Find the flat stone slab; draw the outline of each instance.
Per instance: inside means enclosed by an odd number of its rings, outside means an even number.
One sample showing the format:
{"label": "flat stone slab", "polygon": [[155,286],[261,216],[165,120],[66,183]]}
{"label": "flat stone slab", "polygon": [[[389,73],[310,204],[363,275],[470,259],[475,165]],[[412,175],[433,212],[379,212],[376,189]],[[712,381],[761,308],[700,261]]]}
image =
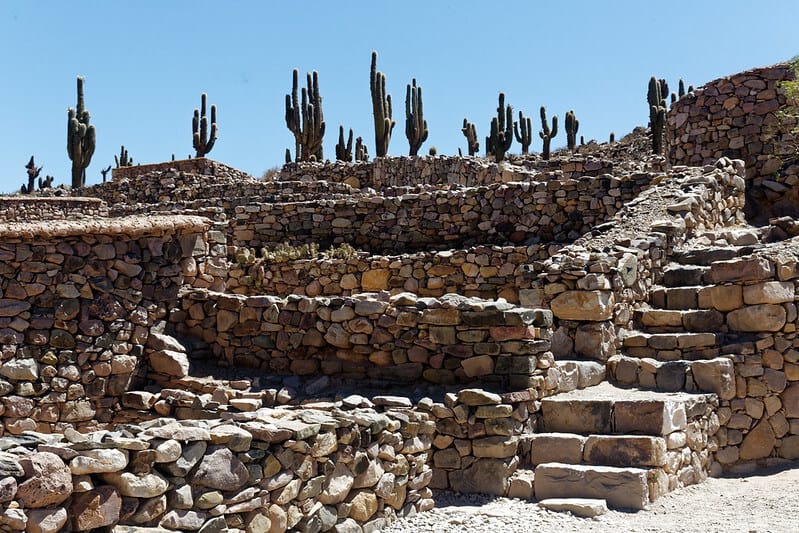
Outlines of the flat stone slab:
{"label": "flat stone slab", "polygon": [[647,466],[655,467],[664,466],[667,461],[667,449],[666,440],[662,437],[657,437],[641,435],[592,435],[585,440],[583,460],[589,464],[625,467],[632,466],[638,467]]}
{"label": "flat stone slab", "polygon": [[647,470],[639,468],[624,468],[604,466],[570,465],[559,463],[539,464],[535,470],[535,495],[540,501],[552,498],[582,498],[605,499],[608,505],[615,508],[644,509],[649,500],[649,492],[647,482]]}
{"label": "flat stone slab", "polygon": [[605,499],[579,498],[549,498],[538,502],[539,506],[546,509],[557,512],[569,512],[576,516],[587,518],[592,518],[606,513],[608,509]]}

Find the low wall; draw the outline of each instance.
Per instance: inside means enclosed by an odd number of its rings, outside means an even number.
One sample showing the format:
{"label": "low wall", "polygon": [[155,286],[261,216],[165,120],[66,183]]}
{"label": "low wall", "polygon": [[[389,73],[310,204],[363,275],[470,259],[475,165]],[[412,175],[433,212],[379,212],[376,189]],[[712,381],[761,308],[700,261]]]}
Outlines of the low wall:
{"label": "low wall", "polygon": [[177,334],[200,339],[209,345],[211,358],[223,365],[267,369],[274,373],[307,375],[318,374],[410,382],[420,379],[441,384],[476,381],[518,388],[530,387],[541,380],[542,369],[551,366],[552,357],[549,351],[549,329],[551,314],[547,311],[520,308],[508,303],[484,301],[449,295],[437,300],[404,293],[389,297],[369,293],[349,298],[328,298],[249,296],[230,295],[203,290],[190,290],[183,296],[182,312],[169,316]]}
{"label": "low wall", "polygon": [[356,162],[348,163],[340,161],[308,162],[297,162],[284,165],[275,179],[282,181],[301,180],[308,181],[324,181],[346,183],[356,188],[368,187],[380,190],[390,187],[415,186],[424,184],[441,186],[458,185],[470,187],[515,181],[544,181],[548,175],[555,179],[576,179],[586,176],[596,176],[612,173],[614,169],[614,162],[593,158],[570,155],[553,155],[551,159],[546,161],[535,156],[517,157],[511,156],[506,164],[498,165],[484,158],[467,156],[380,157],[368,162]]}
{"label": "low wall", "polygon": [[178,303],[178,292],[184,282],[212,286],[215,278],[204,272],[209,252],[207,241],[208,220],[195,217],[129,217],[131,218],[0,224],[0,360],[0,392],[3,432],[16,435],[30,429],[44,433],[63,431],[67,426],[88,429],[110,420],[122,394],[144,374],[143,350],[153,325]]}
{"label": "low wall", "polygon": [[438,297],[451,293],[491,300],[501,298],[516,304],[532,284],[527,273],[530,263],[548,258],[561,246],[554,244],[536,244],[525,247],[498,247],[480,246],[468,249],[394,256],[371,256],[361,252],[348,259],[327,258],[273,263],[260,259],[251,264],[232,263],[227,284],[227,291],[245,295],[268,294],[283,296],[294,294],[308,296],[348,296],[360,293],[388,290],[393,294],[405,291],[428,297]]}
{"label": "low wall", "polygon": [[395,253],[425,249],[462,247],[477,244],[503,244],[530,242],[565,242],[574,240],[614,214],[648,185],[655,175],[642,173],[619,178],[609,176],[545,182],[506,183],[404,195],[396,198],[377,196],[287,204],[255,204],[237,207],[233,229],[233,244],[255,248],[287,241],[293,245],[316,242],[323,248],[342,242],[373,253]]}
{"label": "low wall", "polygon": [[427,487],[433,473],[426,462],[434,425],[423,412],[374,413],[360,409],[329,411],[302,409],[262,409],[254,413],[229,413],[224,420],[180,422],[167,418],[109,433],[91,433],[45,443],[32,437],[26,442],[37,450],[24,455],[4,453],[3,501],[17,503],[16,507],[4,503],[0,523],[12,531],[94,531],[119,524],[166,527],[170,530],[221,531],[230,528],[249,531],[324,530],[380,530],[398,517],[433,508],[432,492]]}
{"label": "low wall", "polygon": [[18,222],[61,220],[74,220],[92,217],[105,217],[109,215],[108,207],[102,200],[94,198],[55,197],[33,196],[6,196],[0,198],[0,222]]}

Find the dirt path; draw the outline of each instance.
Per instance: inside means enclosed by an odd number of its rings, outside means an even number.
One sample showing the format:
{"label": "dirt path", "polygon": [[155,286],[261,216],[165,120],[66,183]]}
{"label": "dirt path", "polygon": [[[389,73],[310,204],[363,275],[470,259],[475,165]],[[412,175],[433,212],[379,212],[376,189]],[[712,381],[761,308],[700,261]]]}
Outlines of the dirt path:
{"label": "dirt path", "polygon": [[589,532],[642,533],[646,532],[793,533],[799,533],[799,461],[790,469],[764,471],[744,477],[712,478],[701,484],[676,491],[651,504],[648,510],[635,513],[612,511],[594,519],[577,518],[565,513],[554,513],[540,509],[535,502],[470,495],[441,494],[437,501],[438,507],[432,511],[399,521],[384,531],[393,532],[420,532],[427,531],[439,533],[472,532],[489,533],[512,532],[537,532],[544,533]]}

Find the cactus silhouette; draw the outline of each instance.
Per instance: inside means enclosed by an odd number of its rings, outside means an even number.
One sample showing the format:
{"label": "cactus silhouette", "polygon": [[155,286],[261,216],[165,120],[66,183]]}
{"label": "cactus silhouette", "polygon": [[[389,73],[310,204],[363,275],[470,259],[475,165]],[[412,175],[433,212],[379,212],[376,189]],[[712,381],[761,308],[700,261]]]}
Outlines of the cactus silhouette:
{"label": "cactus silhouette", "polygon": [[463,120],[462,134],[467,138],[467,149],[470,156],[474,156],[479,151],[480,147],[475,124],[470,122],[465,117]]}
{"label": "cactus silhouette", "polygon": [[123,145],[121,145],[120,152],[120,156],[114,156],[116,167],[117,168],[133,166],[133,160],[129,156],[128,152]]}
{"label": "cactus silhouette", "polygon": [[532,141],[532,123],[530,117],[525,117],[521,111],[519,111],[519,122],[514,124],[514,131],[516,139],[522,146],[522,154],[527,155],[529,152],[529,147]]}
{"label": "cactus silhouette", "polygon": [[373,113],[375,129],[375,152],[377,157],[381,157],[387,154],[392,131],[396,123],[392,118],[392,106],[391,95],[386,93],[386,82],[385,75],[376,69],[377,59],[377,52],[373,50],[372,55],[370,73],[370,89],[373,108]]}
{"label": "cactus silhouette", "polygon": [[505,154],[512,144],[514,125],[511,105],[505,105],[505,97],[504,93],[499,93],[498,101],[497,116],[493,118],[491,123],[490,134],[486,139],[486,145],[487,155],[493,155],[497,163],[501,162],[504,158]]}
{"label": "cactus silhouette", "polygon": [[23,186],[21,190],[22,192],[31,193],[34,191],[37,176],[38,178],[43,167],[36,167],[34,160],[34,156],[32,155],[29,161],[25,166],[28,178],[28,182],[27,187]]}
{"label": "cactus silhouette", "polygon": [[365,162],[369,160],[368,149],[366,145],[363,141],[362,137],[359,136],[356,140],[355,151],[355,160]]}
{"label": "cactus silhouette", "polygon": [[211,151],[217,138],[216,105],[211,105],[211,116],[210,137],[208,129],[208,121],[206,113],[206,107],[207,97],[206,93],[202,93],[201,98],[201,109],[195,109],[192,123],[193,137],[193,146],[196,152],[196,157],[203,157]]}
{"label": "cactus silhouette", "polygon": [[335,147],[336,153],[336,159],[342,161],[351,162],[353,157],[352,151],[353,143],[353,130],[349,129],[348,139],[345,144],[344,137],[344,127],[340,125],[339,132],[339,140]]}
{"label": "cactus silhouette", "polygon": [[652,149],[654,154],[662,154],[662,144],[665,125],[666,104],[665,95],[661,92],[663,79],[659,81],[653,76],[649,81],[647,97],[650,113],[650,125],[652,136]]}
{"label": "cactus silhouette", "polygon": [[425,142],[428,137],[428,129],[426,120],[424,120],[423,109],[422,90],[422,86],[418,86],[414,77],[412,84],[408,84],[406,88],[405,110],[406,118],[406,124],[405,133],[410,145],[409,156],[416,156],[421,145]]}
{"label": "cactus silhouette", "polygon": [[69,157],[72,162],[72,188],[82,187],[85,183],[86,169],[89,165],[96,146],[96,133],[94,125],[90,125],[90,114],[84,107],[84,81],[83,77],[77,77],[77,108],[68,108],[67,148]]}
{"label": "cactus silhouette", "polygon": [[292,92],[284,98],[286,111],[285,118],[288,129],[295,135],[295,156],[298,161],[310,161],[312,155],[317,160],[323,160],[323,149],[322,145],[326,125],[323,118],[322,103],[322,98],[319,90],[318,73],[314,71],[306,75],[306,87],[302,88],[298,98],[298,69],[294,69],[292,79]]}
{"label": "cactus silhouette", "polygon": [[567,147],[570,151],[574,151],[576,147],[576,135],[579,128],[579,120],[576,119],[573,111],[571,110],[566,113],[565,118],[565,127],[567,138]]}
{"label": "cactus silhouette", "polygon": [[553,116],[551,129],[547,123],[546,110],[542,105],[540,109],[540,114],[542,129],[539,133],[539,135],[543,141],[542,159],[547,160],[550,158],[550,151],[551,139],[557,135],[558,131],[558,119],[557,115]]}

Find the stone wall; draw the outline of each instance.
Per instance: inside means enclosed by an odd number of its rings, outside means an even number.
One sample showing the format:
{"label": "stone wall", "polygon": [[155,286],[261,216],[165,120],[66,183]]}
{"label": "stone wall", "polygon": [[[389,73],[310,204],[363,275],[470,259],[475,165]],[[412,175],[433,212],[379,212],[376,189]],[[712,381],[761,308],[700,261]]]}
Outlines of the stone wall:
{"label": "stone wall", "polygon": [[544,260],[561,247],[556,244],[535,244],[525,247],[512,247],[480,246],[468,249],[394,256],[371,256],[366,253],[359,253],[348,259],[328,258],[273,263],[259,259],[252,264],[244,265],[237,263],[231,265],[227,286],[227,292],[247,295],[266,294],[285,296],[292,294],[311,296],[348,296],[359,293],[388,290],[393,294],[405,291],[428,297],[438,297],[451,293],[486,299],[502,298],[518,305],[520,295],[532,286],[527,271],[531,262]]}
{"label": "stone wall", "polygon": [[430,185],[442,186],[457,185],[470,187],[515,181],[544,181],[550,179],[575,179],[585,176],[597,176],[613,173],[615,164],[610,161],[570,155],[554,155],[548,162],[535,156],[511,157],[507,163],[500,165],[479,157],[429,156],[407,157],[381,157],[368,162],[345,163],[341,161],[309,162],[290,163],[284,166],[275,178],[280,181],[300,180],[305,181],[324,181],[345,183],[357,188],[370,188],[381,190],[391,187]]}
{"label": "stone wall", "polygon": [[188,217],[134,217],[123,219],[97,219],[72,221],[0,224],[0,343],[2,347],[0,373],[0,410],[5,434],[19,434],[24,431],[63,432],[66,427],[89,428],[111,421],[121,395],[146,371],[143,350],[153,325],[178,303],[178,292],[184,282],[212,286],[215,278],[204,273],[208,249],[206,233],[209,223],[204,219]]}
{"label": "stone wall", "polygon": [[267,369],[273,373],[308,375],[320,374],[358,378],[376,378],[408,383],[420,379],[441,384],[476,381],[518,388],[534,387],[543,381],[542,370],[551,366],[552,356],[549,350],[551,315],[548,311],[520,308],[503,301],[483,301],[450,294],[439,299],[420,298],[407,292],[395,295],[365,293],[354,297],[314,298],[291,296],[285,299],[267,296],[239,296],[192,289],[183,296],[182,311],[169,316],[177,334],[203,340],[209,347],[211,360],[230,366]]}
{"label": "stone wall", "polygon": [[667,116],[666,139],[668,158],[671,163],[697,166],[711,163],[721,157],[744,160],[746,167],[746,176],[749,181],[749,216],[760,222],[767,222],[767,217],[757,217],[765,210],[769,215],[798,214],[799,199],[792,191],[799,182],[799,163],[796,158],[798,139],[790,131],[798,126],[796,119],[781,113],[786,104],[786,97],[779,83],[795,79],[795,73],[790,64],[783,63],[772,66],[754,69],[713,81],[682,98],[672,106]]}
{"label": "stone wall", "polygon": [[588,235],[563,249],[541,264],[535,264],[529,275],[538,277],[532,289],[524,294],[526,305],[549,307],[553,312],[557,329],[553,335],[553,352],[558,356],[578,355],[604,361],[616,352],[618,341],[616,333],[620,328],[631,329],[634,306],[648,300],[651,287],[661,279],[663,267],[668,263],[674,248],[699,231],[740,224],[743,220],[744,193],[743,162],[721,159],[715,165],[702,168],[676,167],[654,187],[644,192],[608,223],[594,229],[594,234]]}
{"label": "stone wall", "polygon": [[544,182],[516,182],[403,195],[399,197],[365,196],[348,199],[285,204],[254,204],[237,207],[233,228],[233,244],[255,248],[287,241],[293,245],[317,242],[323,249],[334,243],[346,242],[358,249],[376,253],[407,252],[431,248],[446,249],[481,244],[496,244],[571,241],[608,219],[649,184],[656,175],[641,173],[618,178],[607,176]]}
{"label": "stone wall", "polygon": [[0,222],[17,222],[59,220],[57,219],[70,220],[108,216],[108,207],[102,200],[95,198],[55,197],[32,196],[5,196],[0,198]]}
{"label": "stone wall", "polygon": [[119,524],[166,527],[170,530],[221,531],[231,528],[241,531],[332,530],[379,530],[399,517],[433,508],[432,492],[427,487],[433,473],[426,460],[435,425],[426,413],[387,409],[385,413],[339,405],[329,409],[261,409],[255,412],[230,412],[223,420],[182,422],[166,418],[115,431],[68,435],[47,440],[31,436],[13,443],[13,450],[1,452],[3,464],[0,526],[10,531],[95,531]]}

